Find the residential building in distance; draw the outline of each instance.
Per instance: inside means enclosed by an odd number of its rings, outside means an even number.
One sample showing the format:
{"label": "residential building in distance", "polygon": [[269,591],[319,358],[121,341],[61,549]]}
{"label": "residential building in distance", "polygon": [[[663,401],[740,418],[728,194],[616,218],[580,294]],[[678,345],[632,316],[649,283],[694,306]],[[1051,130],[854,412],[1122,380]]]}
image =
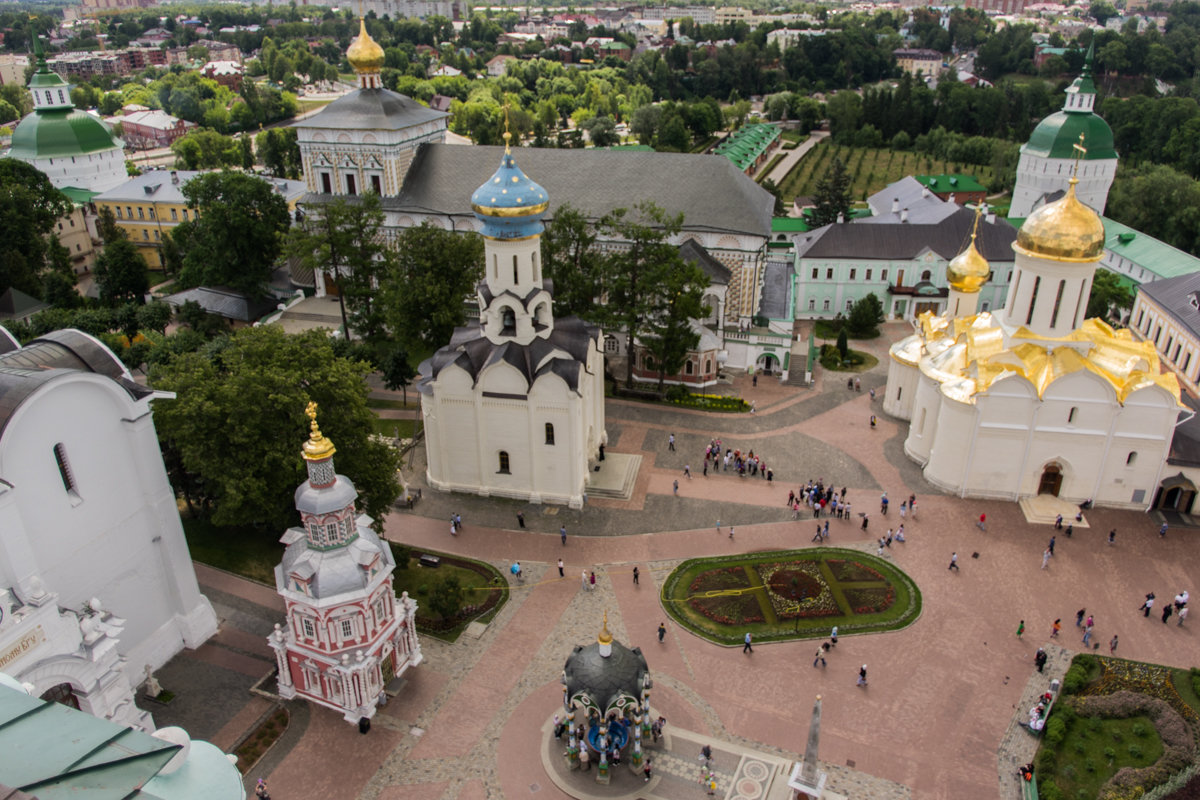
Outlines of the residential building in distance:
{"label": "residential building in distance", "polygon": [[898,49],[892,52],[897,61],[897,66],[914,77],[926,77],[937,76],[941,72],[943,61],[943,54],[937,51],[926,49]]}
{"label": "residential building in distance", "polygon": [[505,75],[508,63],[518,60],[515,56],[509,55],[498,55],[487,62],[487,72],[490,77],[501,77]]}
{"label": "residential building in distance", "polygon": [[72,201],[73,207],[71,212],[57,220],[54,231],[60,242],[69,252],[73,269],[77,276],[89,272],[95,260],[96,250],[100,240],[95,224],[96,218],[91,201],[96,193],[69,187],[61,190]]}
{"label": "residential building in distance", "polygon": [[[149,267],[155,269],[162,269],[161,247],[163,235],[182,222],[195,219],[199,212],[189,207],[181,188],[202,172],[153,170],[127,180],[120,185],[93,198],[97,211],[106,208],[112,212],[118,225],[139,248]],[[262,178],[269,181],[288,203],[289,210],[294,211],[296,202],[304,195],[305,187],[302,182],[275,178]]]}
{"label": "residential building in distance", "polygon": [[168,147],[175,141],[197,127],[196,123],[177,118],[161,110],[153,109],[124,115],[121,120],[124,139],[131,147],[142,148],[153,148]]}
{"label": "residential building in distance", "polygon": [[975,176],[963,174],[948,174],[944,175],[922,175],[914,176],[917,181],[923,185],[928,187],[933,194],[941,199],[963,205],[981,203],[986,199],[987,192],[986,187],[979,183]]}
{"label": "residential building in distance", "polygon": [[25,71],[29,64],[28,56],[9,54],[0,54],[0,85],[25,84]]}
{"label": "residential building in distance", "polygon": [[62,53],[49,60],[55,71],[67,75],[86,79],[96,75],[129,75],[150,66],[168,66],[167,52],[159,47],[131,47],[120,50],[110,51],[91,51]]}
{"label": "residential building in distance", "polygon": [[200,71],[203,76],[214,80],[219,84],[230,89],[235,93],[240,91],[243,78],[243,67],[238,61],[208,61]]}
{"label": "residential building in distance", "polygon": [[1194,273],[1200,272],[1200,259],[1155,238],[1106,217],[1102,217],[1106,238],[1105,252],[1099,265],[1120,276],[1130,285],[1150,283]]}
{"label": "residential building in distance", "polygon": [[[442,16],[453,21],[467,19],[467,0],[364,0],[358,11],[363,14],[374,12],[377,18],[387,15],[392,19],[405,18],[424,19],[431,16]],[[302,0],[299,6],[330,6],[339,4],[331,0]]]}

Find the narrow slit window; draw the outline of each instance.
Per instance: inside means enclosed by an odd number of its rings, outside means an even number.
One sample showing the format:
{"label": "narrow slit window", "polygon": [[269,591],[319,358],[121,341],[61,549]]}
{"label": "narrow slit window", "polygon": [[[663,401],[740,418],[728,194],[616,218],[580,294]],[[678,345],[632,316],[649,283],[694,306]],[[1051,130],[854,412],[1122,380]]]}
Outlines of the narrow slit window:
{"label": "narrow slit window", "polygon": [[499,472],[505,474],[510,474],[510,469],[509,454],[505,451],[499,451]]}
{"label": "narrow slit window", "polygon": [[1027,317],[1025,323],[1027,325],[1031,324],[1034,314],[1039,290],[1040,286],[1041,276],[1035,276],[1035,280],[1033,286],[1028,307]]}
{"label": "narrow slit window", "polygon": [[519,283],[518,258],[515,254],[513,257],[513,280],[514,284]]}
{"label": "narrow slit window", "polygon": [[552,423],[545,423],[545,445],[555,445],[555,440],[554,427]]}
{"label": "narrow slit window", "polygon": [[1060,309],[1065,286],[1065,280],[1060,280],[1052,313],[1050,327],[1053,328],[1057,326],[1057,319]]}
{"label": "narrow slit window", "polygon": [[1132,451],[1127,455],[1126,464],[1128,466],[1135,466],[1137,459],[1137,451]]}
{"label": "narrow slit window", "polygon": [[77,489],[63,443],[58,443],[54,445],[53,450],[56,462],[64,488],[69,494],[77,495]]}
{"label": "narrow slit window", "polygon": [[1077,407],[1073,407],[1069,410],[1068,419],[1068,424],[1074,424],[1078,409]]}

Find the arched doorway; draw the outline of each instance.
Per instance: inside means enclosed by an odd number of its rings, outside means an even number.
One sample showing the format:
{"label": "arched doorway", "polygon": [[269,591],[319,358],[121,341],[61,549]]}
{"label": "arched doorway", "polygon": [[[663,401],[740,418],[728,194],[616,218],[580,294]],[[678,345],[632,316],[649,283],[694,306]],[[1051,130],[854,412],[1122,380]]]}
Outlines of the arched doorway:
{"label": "arched doorway", "polygon": [[765,353],[760,355],[756,362],[756,371],[761,374],[768,375],[778,373],[780,369],[780,362],[776,355],[769,353]]}
{"label": "arched doorway", "polygon": [[55,702],[78,710],[82,710],[79,699],[70,683],[60,683],[43,693],[40,698],[41,700]]}
{"label": "arched doorway", "polygon": [[1162,480],[1153,508],[1167,511],[1173,511],[1183,514],[1190,514],[1197,495],[1197,486],[1182,473]]}
{"label": "arched doorway", "polygon": [[1063,476],[1061,466],[1056,463],[1052,463],[1045,466],[1039,483],[1038,494],[1048,494],[1057,497],[1061,489]]}

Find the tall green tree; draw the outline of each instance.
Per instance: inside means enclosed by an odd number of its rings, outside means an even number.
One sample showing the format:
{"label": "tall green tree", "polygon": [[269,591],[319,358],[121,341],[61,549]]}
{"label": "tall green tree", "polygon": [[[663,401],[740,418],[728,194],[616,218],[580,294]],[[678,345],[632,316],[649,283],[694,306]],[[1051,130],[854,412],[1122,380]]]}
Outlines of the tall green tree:
{"label": "tall green tree", "polygon": [[832,163],[816,185],[813,198],[815,206],[810,215],[810,225],[814,228],[837,222],[840,215],[844,221],[849,219],[850,209],[852,200],[850,190],[851,180],[844,163],[840,159],[835,157]]}
{"label": "tall green tree", "polygon": [[74,269],[71,263],[69,250],[62,245],[56,233],[52,233],[47,240],[46,268],[42,272],[42,299],[55,308],[71,309],[80,305],[82,298],[76,290]]}
{"label": "tall green tree", "polygon": [[[682,229],[683,215],[669,215],[654,203],[638,204],[631,212],[625,209],[616,209],[601,220],[601,228],[610,238],[629,243],[626,248],[611,253],[606,260],[604,284],[608,301],[599,309],[601,321],[611,326],[623,329],[627,339],[627,352],[633,354],[634,344],[644,329],[650,316],[659,309],[658,299],[671,267],[678,263],[678,250],[669,240]],[[629,357],[626,366],[626,384],[632,384],[633,358]]]}
{"label": "tall green tree", "polygon": [[236,139],[208,129],[197,129],[171,143],[171,150],[176,154],[176,164],[178,168],[191,170],[216,169],[241,166],[243,159],[243,154]]}
{"label": "tall green tree", "polygon": [[409,352],[401,345],[395,345],[387,354],[383,360],[381,367],[385,387],[393,391],[397,389],[402,390],[404,405],[407,405],[407,387],[416,375],[416,370],[411,366]]}
{"label": "tall green tree", "polygon": [[688,353],[699,344],[700,334],[693,327],[693,321],[706,317],[712,310],[703,303],[703,293],[709,282],[708,277],[698,265],[684,261],[676,252],[675,259],[662,265],[662,279],[655,294],[655,307],[648,320],[647,333],[643,338],[644,348],[653,356],[658,372],[658,390],[662,392],[666,374],[674,375],[683,369]]}
{"label": "tall green tree", "polygon": [[358,506],[379,523],[400,490],[397,478],[399,459],[394,450],[372,439],[374,415],[367,405],[366,363],[335,357],[330,339],[320,330],[291,336],[274,325],[236,331],[197,352],[183,353],[150,369],[150,384],[156,388],[177,393],[174,400],[155,400],[155,423],[163,450],[177,456],[181,471],[174,479],[191,481],[193,493],[201,488],[212,522],[222,526],[262,526],[262,535],[274,542],[282,529],[296,522],[292,492],[306,476],[300,449],[310,430],[304,408],[310,400],[318,403],[320,430],[335,443],[337,470],[351,479],[359,493]]}
{"label": "tall green tree", "polygon": [[1090,318],[1096,317],[1106,320],[1118,319],[1131,309],[1135,298],[1134,291],[1123,283],[1118,275],[1105,269],[1097,269],[1094,275],[1085,315]]}
{"label": "tall green tree", "polygon": [[546,276],[552,281],[554,288],[554,312],[557,317],[578,316],[589,320],[594,319],[597,302],[603,291],[603,259],[594,247],[596,238],[595,231],[584,215],[568,203],[556,207],[553,217],[546,223],[540,242],[542,261]]}
{"label": "tall green tree", "polygon": [[225,286],[252,296],[261,296],[281,251],[283,235],[290,225],[290,214],[285,200],[269,182],[254,176],[233,172],[200,174],[182,188],[189,206],[199,212],[198,219],[191,224],[185,240],[177,236],[177,243],[185,253],[180,279],[184,286]]}
{"label": "tall green tree", "polygon": [[327,202],[307,206],[308,214],[290,230],[285,248],[287,255],[312,270],[321,269],[330,275],[338,290],[338,298],[345,334],[349,340],[352,331],[369,341],[379,341],[385,333],[382,311],[375,299],[379,280],[388,273],[394,252],[386,246],[382,232],[384,216],[378,195],[368,194],[354,197],[336,196]]}
{"label": "tall green tree", "polygon": [[483,241],[478,235],[454,233],[426,224],[403,231],[395,244],[396,254],[385,280],[381,282],[379,299],[383,304],[383,313],[390,329],[406,344],[438,347],[448,342],[454,328],[465,323],[465,304],[483,273]]}
{"label": "tall green tree", "polygon": [[72,207],[68,198],[52,185],[46,175],[25,162],[0,158],[0,263],[0,293],[11,287],[35,296],[42,295],[41,273],[46,264],[47,236],[53,230],[56,220],[70,212]]}
{"label": "tall green tree", "polygon": [[849,332],[860,338],[879,336],[878,325],[884,318],[882,305],[878,297],[873,293],[869,293],[853,304],[847,318],[846,327]]}
{"label": "tall green tree", "polygon": [[99,289],[101,299],[110,304],[132,303],[139,304],[144,302],[144,295],[150,289],[146,262],[136,246],[124,235],[106,243],[96,259],[94,270],[94,276]]}

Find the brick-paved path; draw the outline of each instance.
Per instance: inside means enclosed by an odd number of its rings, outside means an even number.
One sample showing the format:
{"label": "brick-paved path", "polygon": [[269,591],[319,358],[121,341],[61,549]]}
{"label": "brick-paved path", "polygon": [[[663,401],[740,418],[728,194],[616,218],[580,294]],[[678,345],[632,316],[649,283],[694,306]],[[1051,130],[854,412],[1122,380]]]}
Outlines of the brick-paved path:
{"label": "brick-paved path", "polygon": [[[857,344],[884,359],[863,377],[863,392],[847,392],[844,379],[820,377],[812,390],[739,380],[738,388],[758,402],[756,415],[705,414],[617,401],[607,404],[610,451],[642,453],[643,466],[631,501],[594,501],[582,512],[427,491],[415,512],[395,512],[386,521],[387,536],[397,541],[469,555],[502,565],[519,558],[530,577],[480,639],[461,638],[454,646],[424,639],[427,663],[410,673],[404,692],[380,712],[370,736],[362,737],[333,713],[313,708],[305,733],[287,754],[272,756],[271,793],[282,800],[312,797],[318,771],[321,797],[395,800],[473,800],[526,797],[537,783],[539,799],[564,796],[548,780],[539,758],[544,720],[560,701],[559,672],[573,644],[593,641],[604,609],[619,640],[644,649],[657,683],[655,703],[668,719],[702,735],[792,757],[803,750],[813,695],[824,695],[821,756],[848,776],[874,776],[911,787],[914,797],[985,798],[1001,796],[998,773],[1016,753],[1006,735],[1033,672],[1031,659],[1056,617],[1065,619],[1062,660],[1081,647],[1070,623],[1081,605],[1095,615],[1097,642],[1119,632],[1123,656],[1179,666],[1200,664],[1200,644],[1191,629],[1145,619],[1133,611],[1148,590],[1164,597],[1188,587],[1199,570],[1190,530],[1160,540],[1152,523],[1140,512],[1090,511],[1093,528],[1059,540],[1049,570],[1039,569],[1050,528],[1026,524],[1015,503],[963,500],[934,493],[901,451],[905,426],[886,417],[868,395],[886,376],[886,341]],[[862,546],[898,522],[898,500],[913,491],[919,496],[919,519],[907,521],[908,542],[888,554],[919,584],[924,602],[922,617],[905,631],[841,638],[825,669],[811,668],[812,641],[757,646],[753,655],[711,645],[671,625],[664,644],[653,635],[662,614],[656,588],[677,560],[692,556],[809,545],[812,519],[793,520],[783,506],[788,489],[811,477],[847,486],[855,521],[831,521],[832,544]],[[756,449],[776,470],[776,481],[700,474],[703,446],[713,434],[735,449]],[[577,579],[582,568],[596,569],[600,588],[582,594]],[[444,522],[453,511],[463,514],[466,529],[452,540]],[[716,519],[737,526],[736,542],[714,531]],[[885,489],[894,502],[887,518],[879,516],[878,496]],[[695,477],[670,495],[685,462]],[[860,664],[868,663],[868,688],[854,686]],[[1118,528],[1118,547],[1107,547],[1100,532]],[[530,530],[515,531],[515,511],[523,509]],[[560,582],[552,565],[561,555],[569,568]],[[960,573],[946,570],[951,550],[959,552]],[[857,512],[870,512],[869,534],[860,532]],[[990,518],[986,535],[972,525],[982,511]],[[556,532],[563,523],[571,536],[564,549]],[[1013,635],[1020,618],[1028,628],[1022,641]],[[634,587],[629,574],[639,564],[642,585]],[[676,433],[677,451],[667,452],[666,436]],[[866,786],[847,792],[852,797],[872,796]],[[887,326],[894,339],[904,326]]]}

